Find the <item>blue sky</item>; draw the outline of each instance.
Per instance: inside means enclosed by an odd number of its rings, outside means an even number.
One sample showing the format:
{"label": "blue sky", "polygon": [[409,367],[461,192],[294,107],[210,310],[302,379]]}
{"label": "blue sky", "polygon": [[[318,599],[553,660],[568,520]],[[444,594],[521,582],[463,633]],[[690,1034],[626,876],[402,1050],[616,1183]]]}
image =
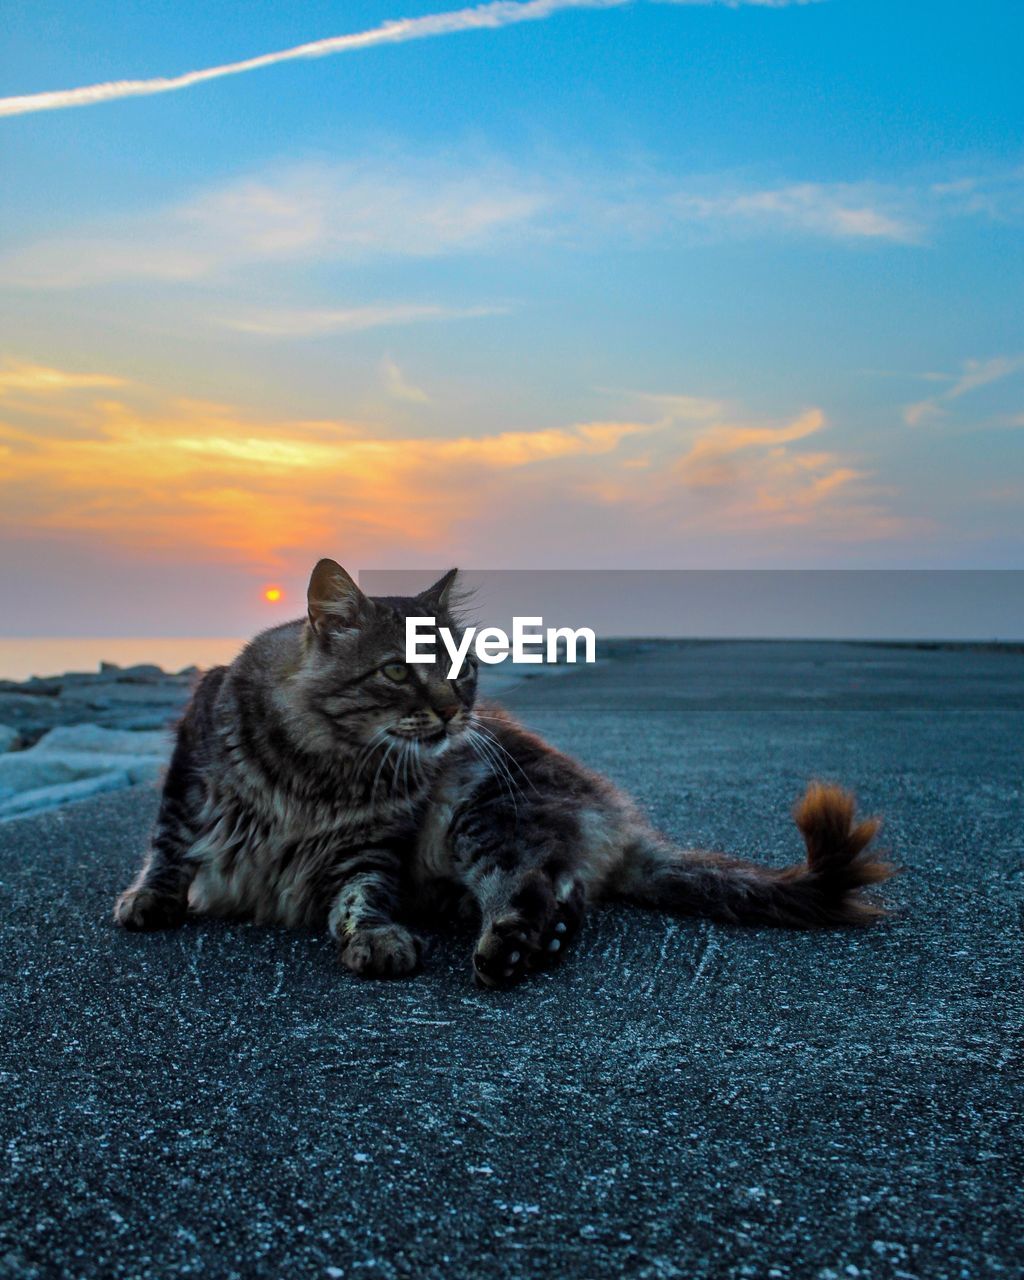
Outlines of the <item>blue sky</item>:
{"label": "blue sky", "polygon": [[[359,564],[581,565],[1019,567],[1024,543],[1023,104],[1019,67],[1024,11],[1008,0],[967,5],[825,0],[810,5],[636,4],[556,11],[541,19],[270,66],[175,92],[0,117],[0,482],[0,584],[23,601],[15,629],[52,629],[54,608],[30,597],[30,582],[70,591],[89,630],[98,584],[116,574],[145,595],[157,630],[193,600],[202,630],[224,630],[265,581],[297,582],[320,553]],[[181,73],[444,10],[440,4],[33,3],[6,4],[0,98]]]}

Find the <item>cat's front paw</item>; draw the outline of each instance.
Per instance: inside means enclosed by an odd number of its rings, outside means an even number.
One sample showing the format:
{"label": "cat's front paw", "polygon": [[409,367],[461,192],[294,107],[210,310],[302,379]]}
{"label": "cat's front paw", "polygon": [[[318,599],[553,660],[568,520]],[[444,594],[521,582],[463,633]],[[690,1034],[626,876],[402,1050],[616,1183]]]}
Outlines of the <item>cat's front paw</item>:
{"label": "cat's front paw", "polygon": [[341,962],[354,973],[369,977],[397,977],[413,973],[420,967],[421,945],[418,938],[401,925],[391,924],[383,926],[359,929],[342,940],[339,945]]}
{"label": "cat's front paw", "polygon": [[179,927],[183,923],[186,915],[186,904],[178,899],[159,894],[149,887],[129,888],[117,898],[114,909],[114,919],[117,924],[128,931],[147,931]]}

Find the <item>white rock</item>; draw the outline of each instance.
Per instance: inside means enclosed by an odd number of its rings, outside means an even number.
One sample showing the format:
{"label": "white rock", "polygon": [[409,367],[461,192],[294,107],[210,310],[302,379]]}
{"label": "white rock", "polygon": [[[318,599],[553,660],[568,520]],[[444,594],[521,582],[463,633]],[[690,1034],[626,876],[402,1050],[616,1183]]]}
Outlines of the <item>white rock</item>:
{"label": "white rock", "polygon": [[132,784],[126,773],[114,770],[68,783],[31,789],[11,798],[0,801],[0,821],[10,818],[84,799],[92,795],[124,788]]}
{"label": "white rock", "polygon": [[105,729],[91,724],[57,727],[46,734],[29,750],[0,755],[0,818],[68,802],[102,791],[158,780],[170,754],[172,739],[167,731],[136,732]]}
{"label": "white rock", "polygon": [[118,680],[100,680],[63,686],[61,697],[65,703],[111,706],[123,704],[130,706],[139,704],[165,706],[172,708],[184,704],[189,695],[188,687],[183,683],[160,682],[144,683],[128,683]]}
{"label": "white rock", "polygon": [[26,754],[47,755],[73,753],[77,754],[92,753],[105,755],[154,756],[169,758],[172,745],[171,731],[155,731],[145,732],[104,728],[93,724],[78,724],[56,727],[42,737]]}
{"label": "white rock", "polygon": [[31,790],[75,781],[82,777],[102,772],[102,767],[98,766],[94,757],[83,767],[76,768],[60,759],[41,759],[33,757],[32,751],[7,753],[0,758],[0,800]]}

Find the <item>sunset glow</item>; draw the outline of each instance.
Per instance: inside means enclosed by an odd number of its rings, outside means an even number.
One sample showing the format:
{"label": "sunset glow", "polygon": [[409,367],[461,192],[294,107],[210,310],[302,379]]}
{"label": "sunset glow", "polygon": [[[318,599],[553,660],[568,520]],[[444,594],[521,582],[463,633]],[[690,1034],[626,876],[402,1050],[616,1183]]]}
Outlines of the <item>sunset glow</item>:
{"label": "sunset glow", "polygon": [[[264,420],[230,407],[185,398],[166,402],[140,386],[119,396],[54,395],[56,385],[83,386],[83,377],[52,370],[45,394],[0,392],[0,449],[8,452],[0,479],[0,526],[82,539],[99,547],[144,549],[150,557],[213,557],[246,573],[274,564],[300,575],[325,551],[336,549],[354,563],[372,564],[385,550],[390,559],[408,562],[424,544],[449,546],[448,558],[514,561],[518,553],[504,526],[522,508],[541,512],[538,528],[518,530],[518,548],[541,555],[557,512],[574,512],[572,525],[558,530],[562,552],[580,561],[601,533],[629,539],[635,551],[662,556],[680,536],[725,537],[734,527],[755,530],[779,547],[798,545],[787,532],[795,526],[826,539],[871,538],[902,527],[871,473],[843,450],[824,447],[832,427],[818,408],[780,419],[756,419],[737,404],[622,396],[634,418],[475,434],[396,434],[355,423]],[[260,590],[268,603],[281,601],[277,584]]]}
{"label": "sunset glow", "polygon": [[[94,33],[70,62],[49,28],[77,39],[79,9],[57,0],[46,23],[27,5],[14,18],[17,71],[0,125],[10,156],[0,219],[0,587],[25,634],[142,626],[156,634],[240,635],[295,607],[313,563],[330,555],[352,570],[395,567],[1013,567],[1024,548],[1024,343],[1019,326],[1024,198],[1012,39],[964,48],[949,21],[879,4],[888,39],[874,40],[856,5],[751,0],[741,4],[550,3],[471,9],[411,23],[400,49],[379,5],[346,6],[341,43],[309,30],[302,6],[272,6],[244,37],[192,0],[173,22],[164,7],[141,7],[127,28],[92,7]],[[972,94],[959,99],[946,71],[953,46]],[[895,121],[899,146],[879,148],[880,121]],[[830,86],[831,115],[806,110]],[[963,305],[966,280],[985,304]]]}

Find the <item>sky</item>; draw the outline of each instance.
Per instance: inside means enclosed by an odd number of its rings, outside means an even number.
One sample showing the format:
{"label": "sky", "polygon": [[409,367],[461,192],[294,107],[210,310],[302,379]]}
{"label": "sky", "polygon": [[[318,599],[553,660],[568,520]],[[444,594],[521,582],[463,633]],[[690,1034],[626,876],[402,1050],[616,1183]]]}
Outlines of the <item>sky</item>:
{"label": "sky", "polygon": [[1024,94],[1018,72],[1024,13],[1015,0],[656,3],[622,0],[508,0],[468,10],[425,0],[231,4],[191,1],[7,0],[0,62],[0,635],[236,635],[297,611],[311,564],[328,554],[351,568],[1021,568],[1024,549]]}

